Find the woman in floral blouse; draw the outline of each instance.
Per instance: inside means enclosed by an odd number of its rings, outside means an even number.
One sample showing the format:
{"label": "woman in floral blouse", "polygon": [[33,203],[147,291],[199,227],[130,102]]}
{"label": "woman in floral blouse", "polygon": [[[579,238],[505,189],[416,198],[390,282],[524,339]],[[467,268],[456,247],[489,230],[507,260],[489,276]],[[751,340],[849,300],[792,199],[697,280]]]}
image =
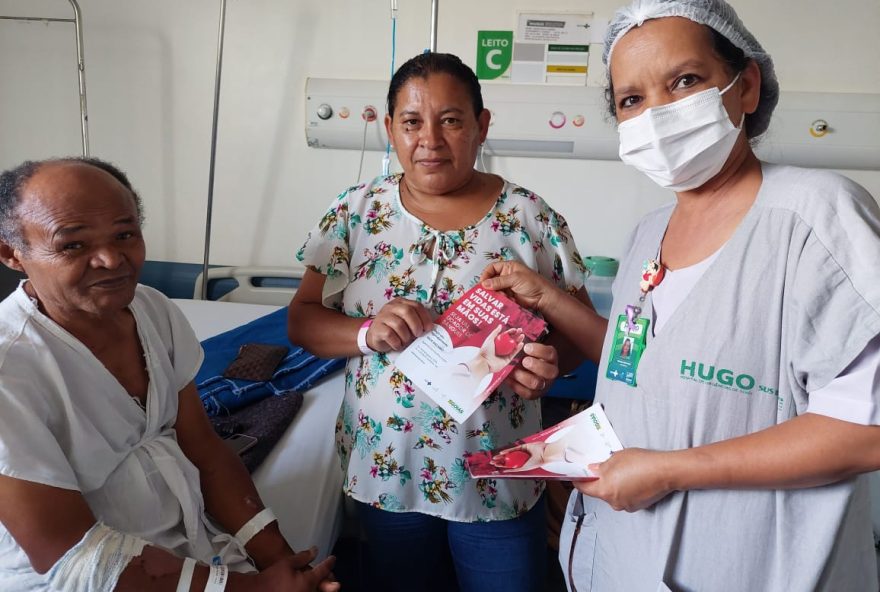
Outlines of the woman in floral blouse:
{"label": "woman in floral blouse", "polygon": [[584,269],[565,220],[536,195],[497,176],[473,170],[477,152],[487,134],[490,115],[483,107],[479,83],[471,70],[453,55],[422,54],[403,64],[390,83],[386,126],[404,173],[379,178],[343,191],[333,202],[296,256],[309,267],[290,309],[288,328],[291,340],[322,356],[347,356],[346,393],[336,426],[336,442],[346,476],[345,493],[356,501],[369,546],[374,590],[445,590],[444,557],[451,554],[460,590],[517,592],[540,589],[547,555],[542,481],[470,479],[466,467],[468,454],[511,442],[541,429],[539,398],[558,374],[557,351],[577,351],[572,347],[553,347],[554,335],[545,343],[526,345],[523,365],[461,426],[415,387],[394,365],[396,354],[432,327],[432,320],[477,282],[487,263],[520,260],[588,304],[583,284]]}

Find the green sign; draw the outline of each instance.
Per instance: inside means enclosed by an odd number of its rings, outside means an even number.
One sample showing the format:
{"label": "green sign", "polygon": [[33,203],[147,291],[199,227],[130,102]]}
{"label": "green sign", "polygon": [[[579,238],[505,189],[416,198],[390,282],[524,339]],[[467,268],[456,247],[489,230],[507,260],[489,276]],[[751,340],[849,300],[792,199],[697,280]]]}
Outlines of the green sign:
{"label": "green sign", "polygon": [[507,72],[512,62],[513,46],[513,31],[478,31],[477,48],[476,72],[478,79],[489,80],[497,78]]}

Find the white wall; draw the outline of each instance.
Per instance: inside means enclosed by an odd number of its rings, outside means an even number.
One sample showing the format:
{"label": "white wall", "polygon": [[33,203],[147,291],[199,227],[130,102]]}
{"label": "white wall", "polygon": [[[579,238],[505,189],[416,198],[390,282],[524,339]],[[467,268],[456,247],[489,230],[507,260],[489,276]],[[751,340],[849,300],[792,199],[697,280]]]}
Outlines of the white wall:
{"label": "white wall", "polygon": [[[389,75],[389,0],[230,0],[222,87],[212,261],[227,264],[286,264],[334,195],[355,180],[358,152],[307,149],[304,138],[304,85],[306,76],[383,79]],[[219,0],[80,0],[84,18],[92,154],[114,161],[127,171],[147,203],[149,258],[185,262],[201,262],[207,184]],[[732,0],[743,19],[775,58],[783,90],[880,93],[880,3],[875,0],[841,0],[832,3],[801,0]],[[25,159],[79,153],[79,131],[72,29],[61,25],[0,23],[0,167],[5,168]],[[582,253],[618,256],[628,230],[642,214],[672,197],[618,162],[496,158],[489,168],[542,194],[569,219]],[[608,17],[620,1],[546,0],[440,0],[439,50],[457,53],[473,66],[478,29],[513,29],[516,9],[593,10],[597,17]],[[428,45],[430,0],[400,0],[398,64]],[[0,0],[0,14],[69,15],[67,0]],[[848,172],[880,199],[880,172]],[[373,174],[380,171],[380,154],[368,153],[364,167]]]}

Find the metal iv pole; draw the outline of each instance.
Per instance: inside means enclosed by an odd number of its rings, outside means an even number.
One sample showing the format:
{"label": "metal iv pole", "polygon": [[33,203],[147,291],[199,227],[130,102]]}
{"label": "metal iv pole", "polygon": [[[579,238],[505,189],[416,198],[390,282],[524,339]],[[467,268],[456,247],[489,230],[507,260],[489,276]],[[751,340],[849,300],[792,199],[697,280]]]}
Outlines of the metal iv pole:
{"label": "metal iv pole", "polygon": [[84,157],[89,157],[89,141],[85,73],[84,52],[81,13],[77,0],[68,0],[74,11],[74,18],[27,17],[15,16],[0,16],[0,20],[50,22],[73,23],[75,27],[75,32],[77,56],[77,62],[81,124],[82,153]]}
{"label": "metal iv pole", "polygon": [[437,51],[437,38],[438,18],[439,0],[432,0],[431,15],[430,49],[433,54]]}
{"label": "metal iv pole", "polygon": [[217,60],[216,65],[211,144],[208,193],[205,232],[204,255],[202,272],[201,293],[201,300],[207,300],[208,281],[213,203],[215,176],[215,166],[218,129],[219,101],[220,96],[223,50],[225,32],[226,10],[227,0],[221,0],[218,39]]}

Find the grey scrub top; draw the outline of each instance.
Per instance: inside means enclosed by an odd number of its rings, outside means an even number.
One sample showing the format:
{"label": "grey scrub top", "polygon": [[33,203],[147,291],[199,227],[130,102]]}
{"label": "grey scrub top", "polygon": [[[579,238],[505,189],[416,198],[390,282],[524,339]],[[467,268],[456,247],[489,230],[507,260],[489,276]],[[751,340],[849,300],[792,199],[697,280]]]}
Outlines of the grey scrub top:
{"label": "grey scrub top", "polygon": [[[830,172],[763,164],[763,183],[755,202],[721,252],[656,337],[650,336],[637,376],[637,388],[604,377],[616,316],[638,300],[642,261],[655,255],[674,206],[667,206],[647,216],[636,229],[613,289],[614,300],[596,394],[625,447],[671,450],[700,446],[769,428],[806,411],[810,393],[837,377],[880,330],[880,210],[871,196],[856,183]],[[571,571],[577,592],[593,590],[631,592],[663,590],[738,591],[878,590],[866,476],[860,476],[822,487],[792,490],[695,490],[671,494],[652,507],[635,513],[615,512],[605,502],[574,493],[563,528],[560,557],[566,575]],[[583,513],[578,534],[572,554],[572,533]],[[653,318],[649,295],[642,317]],[[785,454],[782,450],[767,449],[764,454]]]}

